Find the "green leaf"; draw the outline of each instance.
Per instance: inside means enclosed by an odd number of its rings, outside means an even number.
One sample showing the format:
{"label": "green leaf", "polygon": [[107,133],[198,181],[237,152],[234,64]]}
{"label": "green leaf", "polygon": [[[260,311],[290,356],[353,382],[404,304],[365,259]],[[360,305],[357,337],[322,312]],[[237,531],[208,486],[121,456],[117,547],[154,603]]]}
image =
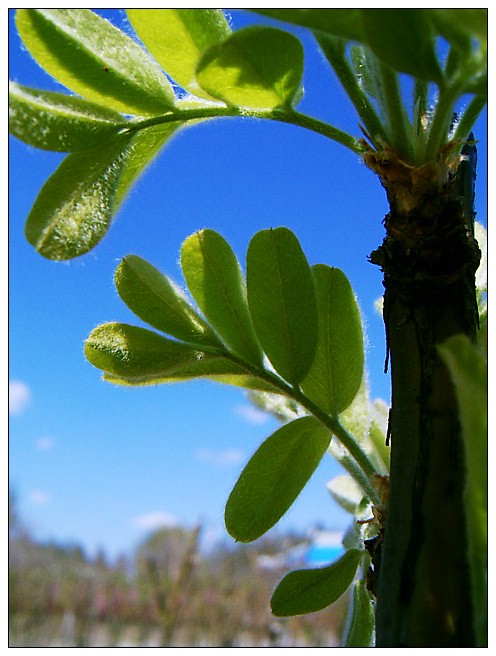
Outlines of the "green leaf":
{"label": "green leaf", "polygon": [[198,379],[240,387],[259,392],[265,392],[278,393],[278,390],[261,378],[246,373],[243,367],[219,354],[209,352],[207,356],[195,362],[184,365],[172,373],[166,375],[146,376],[142,378],[119,376],[106,373],[103,378],[111,383],[128,386],[139,386],[187,382]]}
{"label": "green leaf", "polygon": [[202,54],[209,48],[218,44],[227,38],[231,32],[229,25],[221,9],[128,9],[127,14],[132,25],[146,47],[171,77],[184,89],[194,95],[207,98],[212,97],[200,87],[196,79],[196,68]]}
{"label": "green leaf", "polygon": [[114,210],[116,211],[124,199],[133,184],[157,155],[166,142],[169,142],[178,130],[184,126],[184,122],[168,122],[143,129],[137,130],[127,149],[114,199]]}
{"label": "green leaf", "polygon": [[[103,378],[108,382],[123,386],[140,386],[189,382],[195,380],[201,380],[238,387],[256,392],[268,392],[277,393],[278,390],[262,379],[245,373],[241,368],[230,367],[231,361],[216,357],[209,353],[207,358],[191,365],[182,367],[172,374],[164,375],[137,377],[129,377],[104,374]],[[235,373],[229,372],[235,369]]]}
{"label": "green leaf", "polygon": [[360,41],[362,37],[360,9],[255,9],[253,11],[266,16],[286,22],[308,28],[313,31],[323,32],[349,39]]}
{"label": "green leaf", "polygon": [[487,361],[482,351],[463,335],[456,335],[437,347],[450,372],[454,384],[458,402],[465,452],[465,484],[464,497],[470,570],[472,586],[477,646],[487,646],[487,579],[488,471],[487,467],[488,431],[487,419],[488,409],[487,384]]}
{"label": "green leaf", "polygon": [[351,62],[355,76],[361,87],[369,97],[377,101],[378,106],[382,108],[386,106],[383,84],[379,61],[371,49],[363,45],[356,45],[349,48]]}
{"label": "green leaf", "polygon": [[343,474],[336,477],[327,484],[327,488],[333,498],[338,504],[342,508],[348,513],[355,514],[364,496],[364,494],[361,488],[356,481],[347,474]]}
{"label": "green leaf", "polygon": [[336,416],[350,405],[359,391],[363,376],[364,358],[363,336],[359,309],[349,281],[341,270],[323,265],[315,265],[312,270],[314,276],[318,315],[318,341],[314,361],[307,376],[302,382],[302,388],[306,395],[328,413]]}
{"label": "green leaf", "polygon": [[235,539],[244,542],[250,542],[258,538],[271,528],[285,514],[297,497],[317,467],[329,444],[332,435],[315,417],[303,417],[283,426],[270,436],[259,448],[247,464],[230,495],[226,506],[225,515],[226,528]]}
{"label": "green leaf", "polygon": [[43,186],[28,217],[25,228],[26,237],[39,253],[50,259],[57,260],[71,259],[84,253],[94,247],[107,231],[114,211],[114,198],[130,141],[129,136],[122,136],[98,147],[69,155]]}
{"label": "green leaf", "polygon": [[184,367],[200,361],[205,355],[193,346],[170,340],[144,328],[129,325],[121,323],[107,323],[95,328],[88,337],[85,344],[85,356],[96,367],[112,375],[127,378],[134,378],[142,381],[148,378],[153,378],[170,375]]}
{"label": "green leaf", "polygon": [[213,230],[202,230],[188,237],[183,244],[181,252],[181,264],[188,287],[199,307],[228,347],[240,358],[257,366],[262,366],[263,353],[254,330],[248,307],[244,282],[240,266],[233,251],[225,239]]}
{"label": "green leaf", "polygon": [[370,429],[371,419],[371,410],[370,405],[369,392],[366,379],[366,375],[364,375],[358,391],[353,401],[340,416],[339,421],[349,433],[352,434],[356,442],[363,444],[366,440]]}
{"label": "green leaf", "polygon": [[315,355],[318,327],[314,285],[311,270],[297,238],[289,229],[282,227],[258,232],[251,240],[247,254],[247,290],[249,307],[258,337],[266,354],[279,374],[294,386],[298,385],[309,371]]}
{"label": "green leaf", "polygon": [[475,237],[481,252],[481,258],[476,274],[476,279],[475,281],[477,293],[480,294],[487,292],[488,262],[488,246],[487,231],[482,224],[477,221],[474,224],[474,235]]}
{"label": "green leaf", "polygon": [[286,32],[271,28],[255,26],[235,32],[221,44],[208,50],[200,60],[197,71],[198,82],[207,92],[231,105],[260,109],[273,109],[292,105],[301,98],[301,81],[303,73],[303,48],[298,39]]}
{"label": "green leaf", "polygon": [[298,570],[291,572],[282,579],[273,594],[271,601],[271,606],[273,614],[279,617],[284,617],[309,613],[321,610],[335,602],[348,588],[354,579],[358,566],[363,554],[362,550],[350,549],[338,560],[330,566],[316,569]]}
{"label": "green leaf", "polygon": [[389,408],[384,401],[376,398],[370,408],[371,421],[369,435],[369,439],[372,445],[377,458],[376,463],[378,473],[388,474],[390,468],[390,447],[386,445],[389,416]]}
{"label": "green leaf", "polygon": [[458,8],[456,9],[434,9],[429,12],[429,16],[439,32],[456,47],[463,51],[470,47],[474,38],[479,41],[485,53],[487,46],[488,24],[488,12],[487,8],[463,9]]}
{"label": "green leaf", "polygon": [[379,58],[395,70],[410,74],[423,80],[442,83],[443,77],[436,55],[432,26],[425,9],[361,9],[363,41],[370,47]]}
{"label": "green leaf", "polygon": [[220,347],[220,342],[206,322],[202,319],[186,299],[180,288],[150,264],[138,256],[130,255],[122,260],[115,273],[115,282],[118,293],[127,306],[141,319],[158,330],[184,341]]}
{"label": "green leaf", "polygon": [[127,122],[121,114],[107,108],[74,96],[33,89],[9,82],[9,130],[13,135],[32,146],[53,151],[70,152],[92,148],[114,136],[118,131],[126,126]]}
{"label": "green leaf", "polygon": [[367,647],[373,647],[375,640],[375,619],[374,604],[369,592],[367,590],[365,582],[361,580],[357,580],[353,586],[352,611],[346,633],[344,644],[346,648]]}
{"label": "green leaf", "polygon": [[174,104],[174,95],[170,83],[157,63],[134,40],[89,9],[18,9],[16,15],[16,24],[21,38],[36,61],[51,75],[68,88],[88,99],[128,114],[159,114],[171,109]]}
{"label": "green leaf", "polygon": [[67,260],[82,255],[92,249],[104,236],[126,192],[149,161],[180,124],[175,123],[152,127],[136,133],[123,134],[97,147],[69,155],[47,181],[41,190],[27,219],[25,230],[27,239],[41,255],[53,260]]}
{"label": "green leaf", "polygon": [[300,404],[292,398],[281,392],[280,389],[274,389],[272,393],[263,391],[250,391],[247,396],[251,403],[264,412],[273,416],[281,423],[287,423],[297,418],[309,415],[308,411],[304,410]]}

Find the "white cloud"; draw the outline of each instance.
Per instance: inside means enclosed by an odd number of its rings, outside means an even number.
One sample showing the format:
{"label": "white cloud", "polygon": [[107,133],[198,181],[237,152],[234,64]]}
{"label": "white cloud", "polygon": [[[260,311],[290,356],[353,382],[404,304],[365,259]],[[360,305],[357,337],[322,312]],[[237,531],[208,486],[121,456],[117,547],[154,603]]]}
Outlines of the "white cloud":
{"label": "white cloud", "polygon": [[251,405],[238,405],[234,407],[234,411],[236,415],[249,423],[254,424],[260,425],[266,423],[270,418],[269,414]]}
{"label": "white cloud", "polygon": [[140,529],[153,530],[160,528],[170,528],[178,525],[177,519],[172,515],[166,512],[160,511],[156,511],[136,517],[135,517],[132,522],[134,526]]}
{"label": "white cloud", "polygon": [[47,451],[53,448],[54,444],[55,443],[53,438],[49,436],[47,436],[37,440],[36,444],[36,448],[41,451]]}
{"label": "white cloud", "polygon": [[210,449],[197,449],[195,453],[196,458],[202,461],[208,462],[220,467],[224,467],[237,464],[244,460],[246,456],[244,452],[237,449],[230,449],[222,451],[217,451]]}
{"label": "white cloud", "polygon": [[51,500],[51,496],[47,492],[40,490],[34,490],[30,492],[29,497],[30,502],[36,505],[45,505]]}
{"label": "white cloud", "polygon": [[16,415],[20,415],[26,408],[31,398],[31,393],[29,387],[21,381],[17,380],[9,381],[9,414]]}

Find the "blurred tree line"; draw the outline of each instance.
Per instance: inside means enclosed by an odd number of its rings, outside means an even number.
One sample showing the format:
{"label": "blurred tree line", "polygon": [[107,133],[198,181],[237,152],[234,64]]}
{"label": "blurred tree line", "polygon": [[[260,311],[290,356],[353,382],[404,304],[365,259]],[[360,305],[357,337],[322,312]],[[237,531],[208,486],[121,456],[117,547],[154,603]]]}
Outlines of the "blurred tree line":
{"label": "blurred tree line", "polygon": [[37,542],[23,524],[18,514],[13,496],[9,494],[9,647],[77,646],[336,646],[339,642],[346,607],[344,598],[325,611],[304,616],[281,619],[272,616],[269,605],[270,596],[282,574],[296,563],[286,564],[280,555],[293,552],[305,543],[305,537],[293,535],[269,535],[255,545],[237,545],[219,544],[207,552],[199,548],[200,528],[164,528],[151,533],[130,557],[123,556],[111,563],[102,551],[91,559],[78,545],[63,545]]}

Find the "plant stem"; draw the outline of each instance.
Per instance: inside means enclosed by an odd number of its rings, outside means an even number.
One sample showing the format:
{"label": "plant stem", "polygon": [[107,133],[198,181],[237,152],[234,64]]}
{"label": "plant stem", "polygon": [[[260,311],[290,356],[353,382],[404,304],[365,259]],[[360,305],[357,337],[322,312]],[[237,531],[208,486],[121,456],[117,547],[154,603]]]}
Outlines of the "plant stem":
{"label": "plant stem", "polygon": [[414,112],[413,115],[413,126],[414,130],[413,139],[413,152],[414,162],[417,164],[423,163],[425,157],[426,137],[427,105],[429,86],[427,82],[416,79],[414,84],[413,101]]}
{"label": "plant stem", "polygon": [[315,36],[322,50],[355,108],[367,131],[374,142],[374,145],[379,146],[381,141],[384,141],[386,137],[383,126],[367,96],[361,88],[344,54],[344,44],[340,39],[334,38],[327,35],[315,33]]}
{"label": "plant stem", "polygon": [[471,101],[463,113],[457,126],[452,139],[464,142],[469,134],[475,121],[488,102],[484,96],[476,95]]}
{"label": "plant stem", "polygon": [[381,505],[382,502],[377,492],[372,485],[370,477],[364,475],[363,471],[357,464],[354,458],[348,456],[344,456],[338,460],[341,465],[359,485],[364,493],[366,494],[373,505],[377,506]]}
{"label": "plant stem", "polygon": [[267,118],[295,125],[312,131],[335,141],[348,148],[358,154],[364,153],[364,147],[359,140],[347,133],[327,123],[314,118],[291,109],[287,110],[272,110],[271,115],[265,116]]}
{"label": "plant stem", "polygon": [[366,483],[377,471],[374,464],[355,439],[340,422],[338,418],[327,414],[315,404],[299,389],[292,387],[278,376],[265,369],[260,369],[240,359],[232,354],[222,351],[223,357],[227,357],[241,367],[248,373],[259,378],[277,389],[286,396],[291,398],[321,422],[338,440],[349,452],[356,464],[355,471],[361,470],[361,474],[357,479],[358,483],[367,490],[371,502],[377,505],[381,503],[380,497],[371,485]]}
{"label": "plant stem", "polygon": [[[480,252],[467,227],[472,220],[473,180],[463,178],[474,174],[473,167],[459,166],[454,183],[439,190],[435,203],[431,193],[420,199],[413,212],[402,214],[394,189],[389,189],[390,210],[385,221],[387,235],[382,245],[373,255],[373,260],[384,272],[384,320],[391,365],[392,399],[390,422],[391,450],[390,491],[383,545],[381,549],[377,605],[377,647],[473,647],[473,610],[471,602],[464,501],[464,456],[456,396],[449,372],[437,353],[437,346],[453,335],[464,334],[474,340],[477,328],[475,278]],[[467,189],[465,199],[459,189]]]}
{"label": "plant stem", "polygon": [[358,154],[363,153],[364,147],[358,139],[347,133],[325,122],[296,111],[291,108],[280,108],[264,110],[247,109],[223,105],[212,105],[193,108],[180,108],[170,112],[144,119],[138,119],[130,121],[123,131],[128,132],[137,131],[161,124],[173,122],[188,122],[211,118],[223,118],[230,117],[264,119],[278,121],[307,129],[337,142]]}
{"label": "plant stem", "polygon": [[130,120],[128,125],[123,130],[127,132],[137,131],[158,125],[173,122],[185,122],[199,120],[206,118],[236,117],[242,116],[238,108],[220,105],[204,105],[193,108],[179,108],[169,112],[147,118],[139,118]]}
{"label": "plant stem", "polygon": [[388,143],[392,147],[407,160],[411,160],[413,155],[411,139],[411,126],[408,125],[408,119],[405,113],[404,106],[401,96],[397,73],[388,66],[380,62],[379,67],[384,92],[385,110],[391,134]]}
{"label": "plant stem", "polygon": [[438,100],[430,126],[429,131],[426,149],[426,160],[435,159],[441,147],[447,139],[450,125],[452,120],[454,104],[459,95],[459,90],[457,84],[450,87],[446,87],[440,91]]}

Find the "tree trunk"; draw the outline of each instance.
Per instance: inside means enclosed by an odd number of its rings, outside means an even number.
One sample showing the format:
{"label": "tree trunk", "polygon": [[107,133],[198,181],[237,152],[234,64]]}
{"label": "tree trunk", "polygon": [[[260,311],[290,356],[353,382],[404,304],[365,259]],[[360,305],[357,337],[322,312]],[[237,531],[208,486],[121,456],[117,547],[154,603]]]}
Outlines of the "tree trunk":
{"label": "tree trunk", "polygon": [[466,146],[462,162],[456,168],[444,161],[425,171],[408,167],[390,156],[368,163],[379,175],[388,195],[390,211],[385,219],[386,239],[369,259],[384,271],[384,319],[391,370],[392,390],[389,436],[391,447],[391,463],[389,501],[383,541],[373,560],[377,579],[376,643],[378,647],[474,647],[473,625],[463,500],[464,458],[456,399],[448,371],[439,357],[435,347],[453,335],[462,333],[475,339],[478,320],[475,290],[475,273],[481,255],[473,235],[473,207],[476,153],[475,146]]}

